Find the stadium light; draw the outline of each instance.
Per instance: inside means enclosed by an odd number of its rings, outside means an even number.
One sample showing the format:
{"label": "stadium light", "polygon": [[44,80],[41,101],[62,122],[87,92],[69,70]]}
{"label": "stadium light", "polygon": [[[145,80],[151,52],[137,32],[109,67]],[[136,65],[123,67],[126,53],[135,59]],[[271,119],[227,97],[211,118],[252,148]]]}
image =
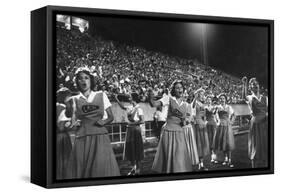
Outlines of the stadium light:
{"label": "stadium light", "polygon": [[201,62],[202,60],[204,65],[209,65],[208,62],[208,38],[207,40],[209,33],[208,24],[202,23],[192,23],[191,26],[191,28],[188,28],[192,30],[192,35],[198,39],[199,39],[200,50],[201,56]]}

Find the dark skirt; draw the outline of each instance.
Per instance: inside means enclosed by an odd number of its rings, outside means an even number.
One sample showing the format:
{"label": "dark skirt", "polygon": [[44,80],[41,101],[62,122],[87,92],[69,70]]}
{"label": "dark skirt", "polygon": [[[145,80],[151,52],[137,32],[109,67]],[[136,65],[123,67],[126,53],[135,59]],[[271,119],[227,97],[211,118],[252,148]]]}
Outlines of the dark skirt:
{"label": "dark skirt", "polygon": [[83,136],[75,139],[74,147],[70,157],[67,174],[68,174],[67,178],[71,179],[78,178],[105,177],[120,176],[120,171],[112,148],[110,142],[110,140],[107,134],[98,134],[96,135]]}
{"label": "dark skirt", "polygon": [[226,125],[219,125],[215,133],[214,138],[213,145],[213,149],[217,151],[231,151],[235,149],[234,134],[232,129],[230,125],[228,124]]}
{"label": "dark skirt", "polygon": [[213,149],[213,142],[214,136],[216,129],[217,126],[216,125],[211,123],[212,124],[207,123],[206,128],[207,128],[208,136],[209,141],[210,149]]}
{"label": "dark skirt", "polygon": [[157,150],[154,160],[152,168],[152,170],[161,173],[165,173],[186,172],[191,172],[192,170],[192,162],[189,151],[187,146],[188,144],[188,140],[185,135],[183,131],[169,131],[164,129],[162,133],[161,134],[160,139]]}
{"label": "dark skirt", "polygon": [[144,159],[144,151],[142,135],[140,126],[139,125],[135,125],[133,126],[129,126],[127,130],[125,148],[125,158],[131,162],[133,163],[136,161],[140,161]]}
{"label": "dark skirt", "polygon": [[69,133],[59,133],[57,134],[56,145],[56,178],[59,179],[64,179],[66,178],[67,166],[72,148],[72,146],[70,138],[68,134]]}
{"label": "dark skirt", "polygon": [[163,125],[167,122],[164,121],[155,121],[155,136],[159,139],[160,139],[160,135],[162,130]]}
{"label": "dark skirt", "polygon": [[210,154],[210,148],[208,134],[206,126],[201,124],[195,124],[194,130],[196,139],[197,146],[199,158],[204,157]]}
{"label": "dark skirt", "polygon": [[251,124],[250,128],[248,145],[249,149],[249,157],[251,160],[256,159],[254,160],[259,160],[265,162],[267,161],[268,157],[268,122],[266,118],[263,119],[258,121],[253,118]]}

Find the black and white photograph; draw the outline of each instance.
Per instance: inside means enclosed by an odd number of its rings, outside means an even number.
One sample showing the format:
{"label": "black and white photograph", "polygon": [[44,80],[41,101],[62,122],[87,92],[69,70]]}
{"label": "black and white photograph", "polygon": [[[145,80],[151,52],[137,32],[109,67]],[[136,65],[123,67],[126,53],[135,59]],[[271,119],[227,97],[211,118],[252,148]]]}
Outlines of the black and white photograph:
{"label": "black and white photograph", "polygon": [[0,15],[2,19],[0,35],[1,43],[1,128],[0,193],[19,193],[38,194],[48,192],[64,194],[133,194],[174,194],[178,193],[199,194],[219,193],[232,194],[265,194],[278,192],[281,177],[280,126],[279,117],[281,113],[281,75],[281,24],[280,2],[276,1],[214,0],[198,0],[194,1],[178,0],[84,0],[80,1],[58,0],[11,0],[2,2]]}
{"label": "black and white photograph", "polygon": [[130,178],[177,175],[182,174],[194,176],[214,172],[235,172],[240,170],[269,169],[271,163],[270,136],[272,124],[270,126],[270,97],[273,93],[270,83],[270,28],[263,24],[223,22],[219,20],[178,19],[166,17],[154,17],[95,14],[74,14],[58,11],[55,16],[55,62],[54,66],[56,106],[55,175],[56,180],[74,180],[111,177]]}

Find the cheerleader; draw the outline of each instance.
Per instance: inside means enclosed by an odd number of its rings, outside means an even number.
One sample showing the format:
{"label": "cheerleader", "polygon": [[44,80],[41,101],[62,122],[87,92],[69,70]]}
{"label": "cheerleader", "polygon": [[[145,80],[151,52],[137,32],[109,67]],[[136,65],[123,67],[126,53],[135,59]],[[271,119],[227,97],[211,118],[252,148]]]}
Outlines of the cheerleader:
{"label": "cheerleader", "polygon": [[189,151],[188,146],[189,145],[188,140],[184,134],[183,126],[183,122],[184,116],[187,111],[187,106],[183,99],[183,95],[184,89],[182,81],[177,80],[172,83],[171,89],[171,95],[163,96],[159,101],[154,101],[153,94],[151,90],[149,90],[149,100],[150,104],[154,107],[164,106],[168,106],[167,120],[162,129],[162,131],[156,154],[153,163],[152,170],[161,173],[191,172],[192,170],[192,162]]}
{"label": "cheerleader", "polygon": [[243,84],[243,96],[246,100],[250,108],[252,117],[250,123],[250,128],[248,142],[248,153],[252,168],[259,167],[267,167],[268,149],[268,101],[267,97],[260,94],[260,88],[259,83],[255,78],[251,78],[249,82],[249,89],[251,94],[246,96],[247,92],[247,79],[245,76],[242,80]]}
{"label": "cheerleader", "polygon": [[157,107],[153,117],[154,117],[154,125],[155,135],[158,141],[159,141],[161,132],[161,130],[166,121],[167,115],[167,106],[164,107],[160,106],[161,107]]}
{"label": "cheerleader", "polygon": [[224,151],[224,162],[221,164],[231,167],[235,167],[232,163],[231,156],[232,151],[235,149],[234,134],[232,129],[232,125],[235,119],[235,115],[233,110],[231,106],[227,104],[227,97],[225,94],[221,94],[220,93],[219,98],[220,105],[217,106],[219,119],[219,124],[215,133],[213,143],[213,148],[216,153],[220,151]]}
{"label": "cheerleader", "polygon": [[56,148],[56,178],[59,179],[66,179],[67,165],[72,148],[70,137],[68,133],[68,132],[70,128],[70,118],[65,117],[65,112],[66,106],[65,104],[70,97],[71,96],[71,92],[66,88],[61,88],[57,93],[56,113],[57,113],[57,127]]}
{"label": "cheerleader", "polygon": [[122,109],[127,111],[128,118],[129,122],[128,124],[125,143],[124,150],[124,160],[125,158],[130,161],[133,167],[129,173],[127,174],[130,175],[136,175],[140,174],[141,164],[141,162],[144,158],[144,152],[142,135],[141,126],[139,125],[144,124],[144,116],[143,111],[140,107],[138,103],[140,102],[139,97],[137,93],[132,93],[129,98],[129,101],[132,106],[125,107],[119,100],[116,95],[115,98],[116,100],[119,105]]}
{"label": "cheerleader", "polygon": [[193,127],[194,125],[194,111],[192,107],[193,102],[191,103],[186,102],[187,112],[184,114],[183,125],[184,134],[187,140],[187,147],[191,157],[192,165],[198,165],[199,163],[199,158],[197,148],[196,139]]}
{"label": "cheerleader", "polygon": [[212,96],[207,96],[206,99],[206,104],[205,108],[207,124],[206,125],[207,130],[208,134],[209,142],[211,153],[211,163],[218,163],[217,161],[217,157],[213,149],[213,140],[216,129],[217,126],[219,121],[217,113],[217,107],[212,104]]}
{"label": "cheerleader", "polygon": [[108,132],[105,127],[105,125],[111,123],[113,120],[113,116],[111,108],[111,104],[106,94],[100,91],[94,93],[95,83],[93,77],[88,69],[84,68],[79,68],[76,73],[76,79],[75,79],[77,87],[80,93],[72,98],[69,102],[66,114],[72,117],[72,124],[79,120],[81,121],[81,125],[76,132],[75,136],[76,136],[73,149],[70,157],[68,173],[68,178],[72,179],[77,178],[107,177],[112,176],[120,176],[119,168],[108,136]]}
{"label": "cheerleader", "polygon": [[195,92],[195,99],[193,103],[193,108],[195,108],[195,133],[197,146],[199,158],[199,164],[198,169],[201,170],[208,170],[204,165],[204,157],[208,156],[210,154],[210,150],[208,134],[206,126],[206,115],[204,101],[204,96],[205,90],[201,88]]}

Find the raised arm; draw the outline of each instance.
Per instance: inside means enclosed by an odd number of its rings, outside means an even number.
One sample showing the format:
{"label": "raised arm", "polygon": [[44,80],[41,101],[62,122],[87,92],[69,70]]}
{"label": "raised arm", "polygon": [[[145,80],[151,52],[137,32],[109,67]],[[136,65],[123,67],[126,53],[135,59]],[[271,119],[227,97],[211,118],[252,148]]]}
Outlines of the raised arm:
{"label": "raised arm", "polygon": [[193,110],[195,108],[198,96],[198,94],[195,94],[193,101],[191,103]]}
{"label": "raised arm", "polygon": [[116,102],[117,102],[121,109],[126,110],[126,108],[119,100],[117,95],[114,95]]}
{"label": "raised arm", "polygon": [[149,104],[153,107],[157,107],[155,108],[160,107],[163,105],[161,101],[157,100],[159,101],[155,101],[154,99],[154,95],[152,89],[148,89],[148,98]]}
{"label": "raised arm", "polygon": [[247,88],[248,90],[247,85],[248,82],[247,77],[244,76],[242,79],[242,85],[243,83],[242,88],[242,98],[247,101]]}

